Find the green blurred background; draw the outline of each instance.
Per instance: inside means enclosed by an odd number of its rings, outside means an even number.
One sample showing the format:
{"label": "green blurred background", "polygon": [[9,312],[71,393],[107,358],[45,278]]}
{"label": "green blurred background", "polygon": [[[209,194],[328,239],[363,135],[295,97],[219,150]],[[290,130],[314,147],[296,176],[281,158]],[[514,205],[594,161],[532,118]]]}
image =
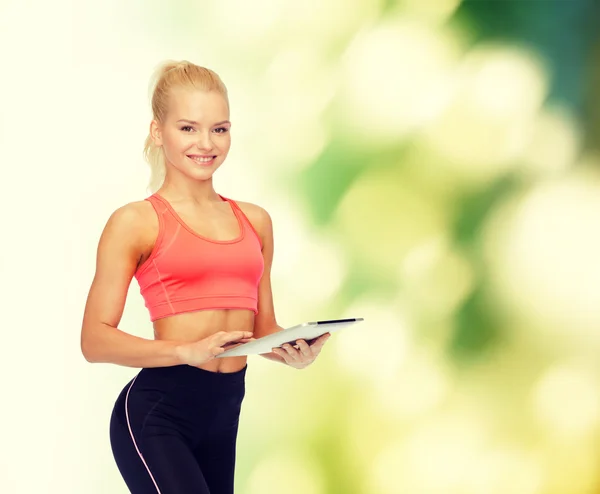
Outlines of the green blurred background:
{"label": "green blurred background", "polygon": [[[186,59],[216,70],[230,89],[233,149],[214,179],[218,193],[264,206],[274,219],[273,293],[278,322],[284,327],[315,318],[365,317],[363,324],[333,335],[314,365],[301,372],[251,356],[238,442],[236,493],[248,494],[600,494],[600,194],[599,3],[594,1],[308,0],[125,2],[4,2],[0,3],[1,35],[11,76],[3,79],[3,126],[13,178],[3,197],[20,206],[20,216],[6,215],[5,224],[20,235],[2,258],[22,261],[1,266],[12,280],[7,327],[41,328],[23,366],[23,353],[11,352],[4,360],[8,379],[4,392],[21,400],[2,412],[11,426],[5,435],[3,486],[7,492],[126,493],[108,443],[108,420],[117,393],[139,369],[87,364],[79,352],[79,333],[85,298],[93,275],[97,240],[109,214],[120,205],[147,196],[148,169],[140,156],[150,119],[147,85],[154,67],[164,59]],[[135,281],[119,328],[149,339],[153,333]],[[40,256],[40,234],[46,238],[44,276],[35,286],[22,270]],[[42,291],[35,310],[22,294]],[[44,159],[29,161],[27,153],[44,153]]]}
{"label": "green blurred background", "polygon": [[[265,121],[275,118],[278,131],[265,165],[270,186],[285,191],[307,227],[299,236],[310,245],[300,252],[304,283],[296,300],[286,300],[292,274],[277,283],[276,301],[293,323],[307,313],[322,317],[365,316],[366,325],[335,336],[312,371],[290,375],[265,368],[264,378],[251,383],[240,436],[239,492],[374,494],[577,494],[600,492],[598,432],[600,405],[598,353],[600,346],[600,196],[598,160],[598,5],[591,2],[413,1],[324,2],[305,7],[281,7],[276,16],[243,50],[234,42],[223,55],[248,59],[241,70],[267,92]],[[265,142],[258,138],[255,152],[265,151]],[[281,264],[283,247],[279,247],[276,262]]]}

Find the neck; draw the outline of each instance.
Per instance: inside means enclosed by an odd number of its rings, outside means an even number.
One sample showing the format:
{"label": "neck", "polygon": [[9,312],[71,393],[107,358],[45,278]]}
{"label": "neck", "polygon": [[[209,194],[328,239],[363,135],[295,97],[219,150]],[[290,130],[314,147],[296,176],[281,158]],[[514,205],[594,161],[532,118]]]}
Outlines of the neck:
{"label": "neck", "polygon": [[215,202],[223,202],[214,189],[212,181],[212,176],[210,179],[202,181],[193,181],[189,180],[183,181],[177,181],[169,180],[167,176],[162,186],[156,192],[163,197],[171,202],[190,203],[199,206],[209,205]]}

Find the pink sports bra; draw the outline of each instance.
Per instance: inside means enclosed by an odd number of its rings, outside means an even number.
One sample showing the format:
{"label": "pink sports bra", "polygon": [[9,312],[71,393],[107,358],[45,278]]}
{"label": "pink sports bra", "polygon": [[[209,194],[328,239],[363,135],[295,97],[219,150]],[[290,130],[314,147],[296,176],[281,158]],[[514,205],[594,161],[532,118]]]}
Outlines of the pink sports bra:
{"label": "pink sports bra", "polygon": [[222,241],[209,239],[196,233],[184,223],[165,198],[156,193],[145,199],[152,204],[158,216],[159,230],[155,245],[149,257],[137,270],[135,275],[152,321],[184,312],[212,309],[249,309],[258,314],[258,285],[264,269],[261,241],[256,231],[246,216],[235,202],[218,194],[222,200],[229,202],[238,221],[240,233],[236,239]]}

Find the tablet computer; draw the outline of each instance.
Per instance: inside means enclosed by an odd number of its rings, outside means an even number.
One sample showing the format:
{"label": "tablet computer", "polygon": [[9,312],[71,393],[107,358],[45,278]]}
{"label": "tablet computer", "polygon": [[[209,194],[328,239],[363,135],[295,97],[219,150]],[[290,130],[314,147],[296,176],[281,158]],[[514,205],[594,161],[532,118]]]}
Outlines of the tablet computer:
{"label": "tablet computer", "polygon": [[355,324],[364,320],[364,318],[345,318],[347,319],[326,320],[310,322],[306,322],[271,334],[243,344],[239,344],[215,357],[216,358],[239,356],[254,354],[270,353],[274,347],[279,347],[286,343],[296,345],[296,340],[303,339],[310,345],[315,339],[326,333],[332,333]]}

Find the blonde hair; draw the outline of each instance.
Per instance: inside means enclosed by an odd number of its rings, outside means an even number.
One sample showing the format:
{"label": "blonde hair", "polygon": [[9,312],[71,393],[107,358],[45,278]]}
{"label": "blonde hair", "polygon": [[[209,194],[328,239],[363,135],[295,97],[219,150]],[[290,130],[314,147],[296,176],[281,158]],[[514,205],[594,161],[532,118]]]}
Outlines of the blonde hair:
{"label": "blonde hair", "polygon": [[[162,63],[156,68],[150,83],[152,118],[163,124],[168,108],[168,100],[171,89],[180,87],[196,89],[207,91],[215,91],[223,96],[229,106],[227,89],[218,75],[210,69],[196,65],[186,60],[180,61],[169,60]],[[162,147],[156,146],[148,132],[143,151],[144,157],[150,166],[151,174],[148,186],[151,192],[156,192],[164,181],[166,170],[165,157]]]}

